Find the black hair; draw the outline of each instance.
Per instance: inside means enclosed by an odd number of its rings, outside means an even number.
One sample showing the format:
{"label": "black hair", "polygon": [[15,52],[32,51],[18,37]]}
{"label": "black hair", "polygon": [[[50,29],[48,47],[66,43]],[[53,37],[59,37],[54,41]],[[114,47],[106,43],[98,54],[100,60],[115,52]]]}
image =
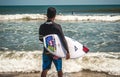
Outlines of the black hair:
{"label": "black hair", "polygon": [[50,18],[54,18],[56,15],[56,9],[52,7],[49,7],[47,10],[47,17]]}

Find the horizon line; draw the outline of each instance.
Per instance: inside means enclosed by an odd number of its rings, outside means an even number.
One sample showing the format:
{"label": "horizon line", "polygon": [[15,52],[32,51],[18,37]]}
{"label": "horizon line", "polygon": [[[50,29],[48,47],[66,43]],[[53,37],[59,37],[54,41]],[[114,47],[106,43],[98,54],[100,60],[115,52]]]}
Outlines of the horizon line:
{"label": "horizon line", "polygon": [[[15,4],[17,5],[0,5],[1,6],[78,6],[78,4],[73,4],[75,5],[69,4],[65,5],[59,4],[61,5],[54,5],[56,4],[52,5],[21,5]],[[79,4],[79,6],[82,5],[120,5],[120,4]]]}

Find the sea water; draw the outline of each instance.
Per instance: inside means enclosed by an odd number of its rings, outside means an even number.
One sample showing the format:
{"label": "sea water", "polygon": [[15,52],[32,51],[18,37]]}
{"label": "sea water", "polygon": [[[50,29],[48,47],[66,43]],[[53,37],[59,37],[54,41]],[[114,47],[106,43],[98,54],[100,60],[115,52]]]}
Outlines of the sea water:
{"label": "sea water", "polygon": [[[99,5],[90,6],[84,5],[86,6],[81,5],[83,6],[55,6],[58,12],[56,17],[55,22],[61,25],[62,28],[65,35],[74,39],[80,42],[86,46],[91,50],[88,54],[81,58],[70,60],[67,61],[63,59],[63,71],[66,72],[78,72],[82,70],[88,70],[101,72],[105,72],[109,74],[116,75],[120,75],[120,45],[120,6],[118,5],[104,5],[104,7]],[[46,20],[46,9],[50,6],[0,6],[0,72],[30,72],[41,71],[42,67],[42,61],[41,57],[43,45],[39,40],[39,35],[38,33],[40,24],[44,23]],[[55,71],[55,67],[53,65],[52,68],[51,73]]]}

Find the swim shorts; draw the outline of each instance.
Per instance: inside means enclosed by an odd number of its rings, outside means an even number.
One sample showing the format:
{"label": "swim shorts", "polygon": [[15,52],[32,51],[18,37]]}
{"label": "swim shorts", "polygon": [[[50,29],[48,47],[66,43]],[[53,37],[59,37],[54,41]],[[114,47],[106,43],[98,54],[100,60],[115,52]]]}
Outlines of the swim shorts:
{"label": "swim shorts", "polygon": [[57,71],[61,71],[62,69],[62,59],[61,58],[55,59],[53,59],[53,55],[49,54],[47,54],[43,53],[42,57],[43,61],[42,59],[43,63],[42,66],[43,70],[49,70],[51,67],[52,62],[53,62],[55,66]]}

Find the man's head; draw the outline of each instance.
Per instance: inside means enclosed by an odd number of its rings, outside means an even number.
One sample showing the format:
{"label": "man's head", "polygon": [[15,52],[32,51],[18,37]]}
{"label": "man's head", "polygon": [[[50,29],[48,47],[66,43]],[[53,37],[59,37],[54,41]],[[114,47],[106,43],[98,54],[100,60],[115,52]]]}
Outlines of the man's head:
{"label": "man's head", "polygon": [[56,14],[56,9],[52,7],[49,7],[47,10],[47,15],[48,19],[55,18]]}

